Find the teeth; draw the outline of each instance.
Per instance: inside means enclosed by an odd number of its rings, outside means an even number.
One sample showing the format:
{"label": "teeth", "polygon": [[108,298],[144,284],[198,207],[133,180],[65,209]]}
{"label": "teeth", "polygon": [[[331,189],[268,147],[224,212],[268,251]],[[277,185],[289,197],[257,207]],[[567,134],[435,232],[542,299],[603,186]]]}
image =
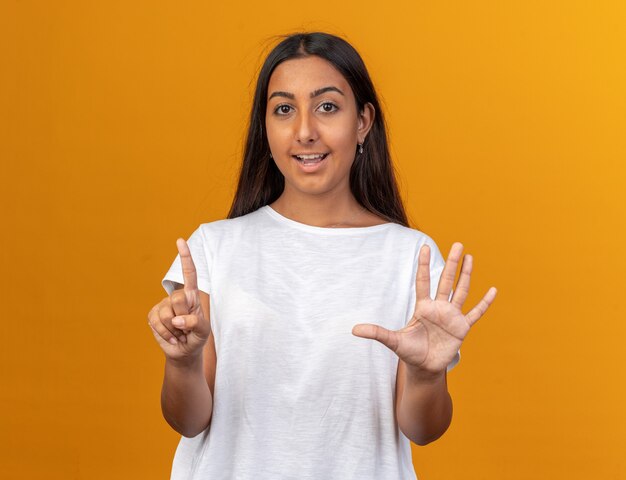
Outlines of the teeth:
{"label": "teeth", "polygon": [[296,155],[296,157],[302,160],[314,160],[323,158],[326,155],[324,154],[321,154],[317,155]]}

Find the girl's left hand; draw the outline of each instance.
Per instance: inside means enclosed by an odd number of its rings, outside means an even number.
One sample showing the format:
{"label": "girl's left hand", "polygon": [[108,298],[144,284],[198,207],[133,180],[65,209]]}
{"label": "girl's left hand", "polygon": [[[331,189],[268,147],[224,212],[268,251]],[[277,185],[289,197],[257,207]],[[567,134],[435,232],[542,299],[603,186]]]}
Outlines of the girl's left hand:
{"label": "girl's left hand", "polygon": [[430,299],[430,249],[426,244],[421,247],[418,260],[418,270],[416,276],[416,304],[413,316],[405,327],[397,331],[391,331],[380,326],[371,324],[359,324],[354,326],[352,332],[356,336],[376,340],[392,350],[412,371],[429,375],[442,373],[452,361],[473,324],[484,314],[495,298],[497,291],[494,287],[490,288],[479,303],[465,315],[461,309],[468,295],[472,265],[472,258],[469,254],[464,256],[457,286],[451,299],[450,295],[463,249],[462,243],[455,243],[452,247],[442,273],[435,299]]}

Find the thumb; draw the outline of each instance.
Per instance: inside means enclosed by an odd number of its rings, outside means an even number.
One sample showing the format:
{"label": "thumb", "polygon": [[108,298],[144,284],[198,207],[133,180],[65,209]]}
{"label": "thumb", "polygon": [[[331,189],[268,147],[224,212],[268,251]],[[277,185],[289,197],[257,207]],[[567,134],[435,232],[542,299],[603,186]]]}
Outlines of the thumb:
{"label": "thumb", "polygon": [[352,330],[352,334],[359,337],[375,340],[381,343],[396,353],[398,347],[399,339],[397,332],[389,330],[378,325],[370,324],[356,324]]}
{"label": "thumb", "polygon": [[202,309],[200,309],[200,313],[196,314],[178,315],[172,319],[172,325],[182,330],[186,333],[192,332],[196,333],[200,337],[208,337],[210,330],[210,326],[208,322],[206,322],[202,314]]}

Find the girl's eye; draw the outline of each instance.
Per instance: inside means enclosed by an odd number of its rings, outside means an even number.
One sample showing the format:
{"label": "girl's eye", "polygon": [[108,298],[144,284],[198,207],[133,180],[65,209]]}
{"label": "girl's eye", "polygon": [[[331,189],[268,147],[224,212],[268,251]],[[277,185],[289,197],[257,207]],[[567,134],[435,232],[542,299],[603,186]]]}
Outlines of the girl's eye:
{"label": "girl's eye", "polygon": [[337,108],[338,107],[334,104],[330,102],[324,102],[321,106],[324,113],[330,113],[334,112]]}
{"label": "girl's eye", "polygon": [[279,105],[275,110],[274,112],[279,114],[280,115],[284,115],[289,113],[289,109],[292,108],[288,105]]}
{"label": "girl's eye", "polygon": [[[320,105],[323,113],[334,113],[338,108],[334,103],[330,102],[325,102]],[[292,107],[286,104],[284,104],[276,107],[274,111],[275,114],[282,116],[289,114]]]}

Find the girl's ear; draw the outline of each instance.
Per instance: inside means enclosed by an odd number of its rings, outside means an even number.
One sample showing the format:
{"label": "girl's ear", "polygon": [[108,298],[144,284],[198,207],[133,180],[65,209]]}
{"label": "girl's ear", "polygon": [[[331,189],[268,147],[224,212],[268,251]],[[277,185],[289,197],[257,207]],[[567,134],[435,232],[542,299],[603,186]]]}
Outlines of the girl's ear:
{"label": "girl's ear", "polygon": [[358,127],[357,131],[358,135],[359,143],[363,143],[367,135],[373,124],[375,116],[375,110],[373,105],[369,102],[364,105],[363,110],[359,114],[358,123]]}

